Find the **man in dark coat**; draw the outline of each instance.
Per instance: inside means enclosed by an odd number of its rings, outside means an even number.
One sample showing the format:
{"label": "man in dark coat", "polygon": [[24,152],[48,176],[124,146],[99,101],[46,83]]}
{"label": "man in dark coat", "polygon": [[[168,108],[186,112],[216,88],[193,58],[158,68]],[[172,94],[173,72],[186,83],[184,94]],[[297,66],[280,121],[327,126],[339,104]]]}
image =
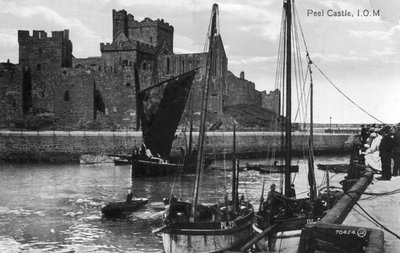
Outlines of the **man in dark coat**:
{"label": "man in dark coat", "polygon": [[398,125],[393,129],[394,135],[393,133],[393,138],[394,144],[392,156],[394,161],[393,172],[393,176],[398,176],[400,171],[400,130]]}
{"label": "man in dark coat", "polygon": [[386,126],[382,129],[383,135],[383,137],[380,144],[379,149],[381,159],[382,167],[382,177],[376,179],[381,180],[390,180],[391,178],[391,157],[394,145],[394,142],[393,137],[390,133],[390,127]]}

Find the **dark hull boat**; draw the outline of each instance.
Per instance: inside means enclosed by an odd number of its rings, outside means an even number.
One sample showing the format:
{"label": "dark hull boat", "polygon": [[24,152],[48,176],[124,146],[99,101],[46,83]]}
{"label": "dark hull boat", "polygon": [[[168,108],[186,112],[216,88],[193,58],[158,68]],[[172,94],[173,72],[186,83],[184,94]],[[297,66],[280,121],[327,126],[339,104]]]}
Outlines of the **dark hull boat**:
{"label": "dark hull boat", "polygon": [[317,168],[320,170],[329,171],[335,173],[347,173],[349,169],[350,164],[317,164]]}
{"label": "dark hull boat", "polygon": [[[172,174],[179,172],[183,170],[186,172],[195,172],[196,168],[196,159],[188,159],[183,162],[175,162],[177,163],[167,161],[160,159],[153,159],[146,157],[140,157],[142,158],[133,159],[132,164],[132,175],[141,176],[160,176]],[[214,161],[210,158],[205,158],[205,169]]]}
{"label": "dark hull boat", "polygon": [[[132,176],[138,175],[143,176],[154,176],[170,174],[175,172],[188,171],[194,171],[197,160],[197,154],[195,150],[192,151],[190,147],[186,153],[184,147],[180,147],[182,156],[174,159],[170,157],[172,145],[175,138],[175,134],[185,107],[193,81],[197,72],[197,68],[193,70],[154,85],[141,91],[137,87],[137,114],[141,123],[143,138],[143,143],[140,149],[135,149],[132,156]],[[207,159],[206,166],[210,165],[213,160]]]}
{"label": "dark hull boat", "polygon": [[[274,173],[285,173],[285,166],[283,165],[277,165],[259,164],[251,164],[247,163],[246,166],[247,170],[253,170],[258,171],[261,173],[273,174]],[[297,173],[299,170],[299,166],[296,166],[292,165],[291,168],[291,173]]]}
{"label": "dark hull boat", "polygon": [[133,212],[137,210],[143,206],[148,203],[148,199],[144,198],[140,198],[142,199],[135,199],[129,202],[111,202],[109,203],[101,209],[102,213],[106,216],[115,216],[119,215],[123,213]]}

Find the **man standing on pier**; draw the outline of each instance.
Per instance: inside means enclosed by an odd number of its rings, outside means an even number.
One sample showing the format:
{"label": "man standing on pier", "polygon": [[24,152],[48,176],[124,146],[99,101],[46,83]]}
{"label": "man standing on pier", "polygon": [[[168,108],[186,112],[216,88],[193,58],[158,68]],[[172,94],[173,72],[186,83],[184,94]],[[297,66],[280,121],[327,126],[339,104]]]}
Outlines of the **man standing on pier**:
{"label": "man standing on pier", "polygon": [[400,171],[400,134],[399,123],[396,127],[395,125],[393,139],[394,143],[393,152],[392,156],[394,161],[393,172],[392,176],[398,176]]}
{"label": "man standing on pier", "polygon": [[390,128],[389,126],[385,126],[382,130],[383,134],[383,137],[380,144],[379,148],[382,166],[382,176],[376,179],[381,180],[390,180],[391,178],[391,157],[394,144],[394,141],[392,136],[390,133]]}

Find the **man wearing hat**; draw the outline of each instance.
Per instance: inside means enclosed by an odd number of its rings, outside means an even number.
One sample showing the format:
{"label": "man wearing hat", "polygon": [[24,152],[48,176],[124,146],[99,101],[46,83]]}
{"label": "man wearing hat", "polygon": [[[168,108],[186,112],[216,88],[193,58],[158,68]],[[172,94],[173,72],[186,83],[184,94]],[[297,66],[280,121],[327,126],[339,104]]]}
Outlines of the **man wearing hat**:
{"label": "man wearing hat", "polygon": [[395,126],[393,130],[393,138],[394,144],[392,156],[394,161],[393,172],[392,176],[398,176],[400,171],[400,131],[399,126]]}
{"label": "man wearing hat", "polygon": [[391,178],[391,156],[394,145],[394,141],[392,136],[390,133],[390,128],[389,126],[385,126],[384,128],[383,126],[382,133],[383,137],[380,144],[379,148],[382,166],[382,176],[376,179],[381,180],[390,180]]}

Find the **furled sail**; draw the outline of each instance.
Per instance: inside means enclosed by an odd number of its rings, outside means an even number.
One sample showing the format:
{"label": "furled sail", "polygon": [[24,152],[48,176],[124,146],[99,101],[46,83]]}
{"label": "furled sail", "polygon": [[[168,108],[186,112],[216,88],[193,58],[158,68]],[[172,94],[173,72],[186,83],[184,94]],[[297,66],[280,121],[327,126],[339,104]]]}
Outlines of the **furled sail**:
{"label": "furled sail", "polygon": [[141,119],[144,142],[146,148],[150,150],[153,156],[159,156],[165,159],[168,159],[176,131],[186,103],[197,69],[195,69],[181,75],[159,83],[141,91],[138,96],[141,104],[139,113]]}

